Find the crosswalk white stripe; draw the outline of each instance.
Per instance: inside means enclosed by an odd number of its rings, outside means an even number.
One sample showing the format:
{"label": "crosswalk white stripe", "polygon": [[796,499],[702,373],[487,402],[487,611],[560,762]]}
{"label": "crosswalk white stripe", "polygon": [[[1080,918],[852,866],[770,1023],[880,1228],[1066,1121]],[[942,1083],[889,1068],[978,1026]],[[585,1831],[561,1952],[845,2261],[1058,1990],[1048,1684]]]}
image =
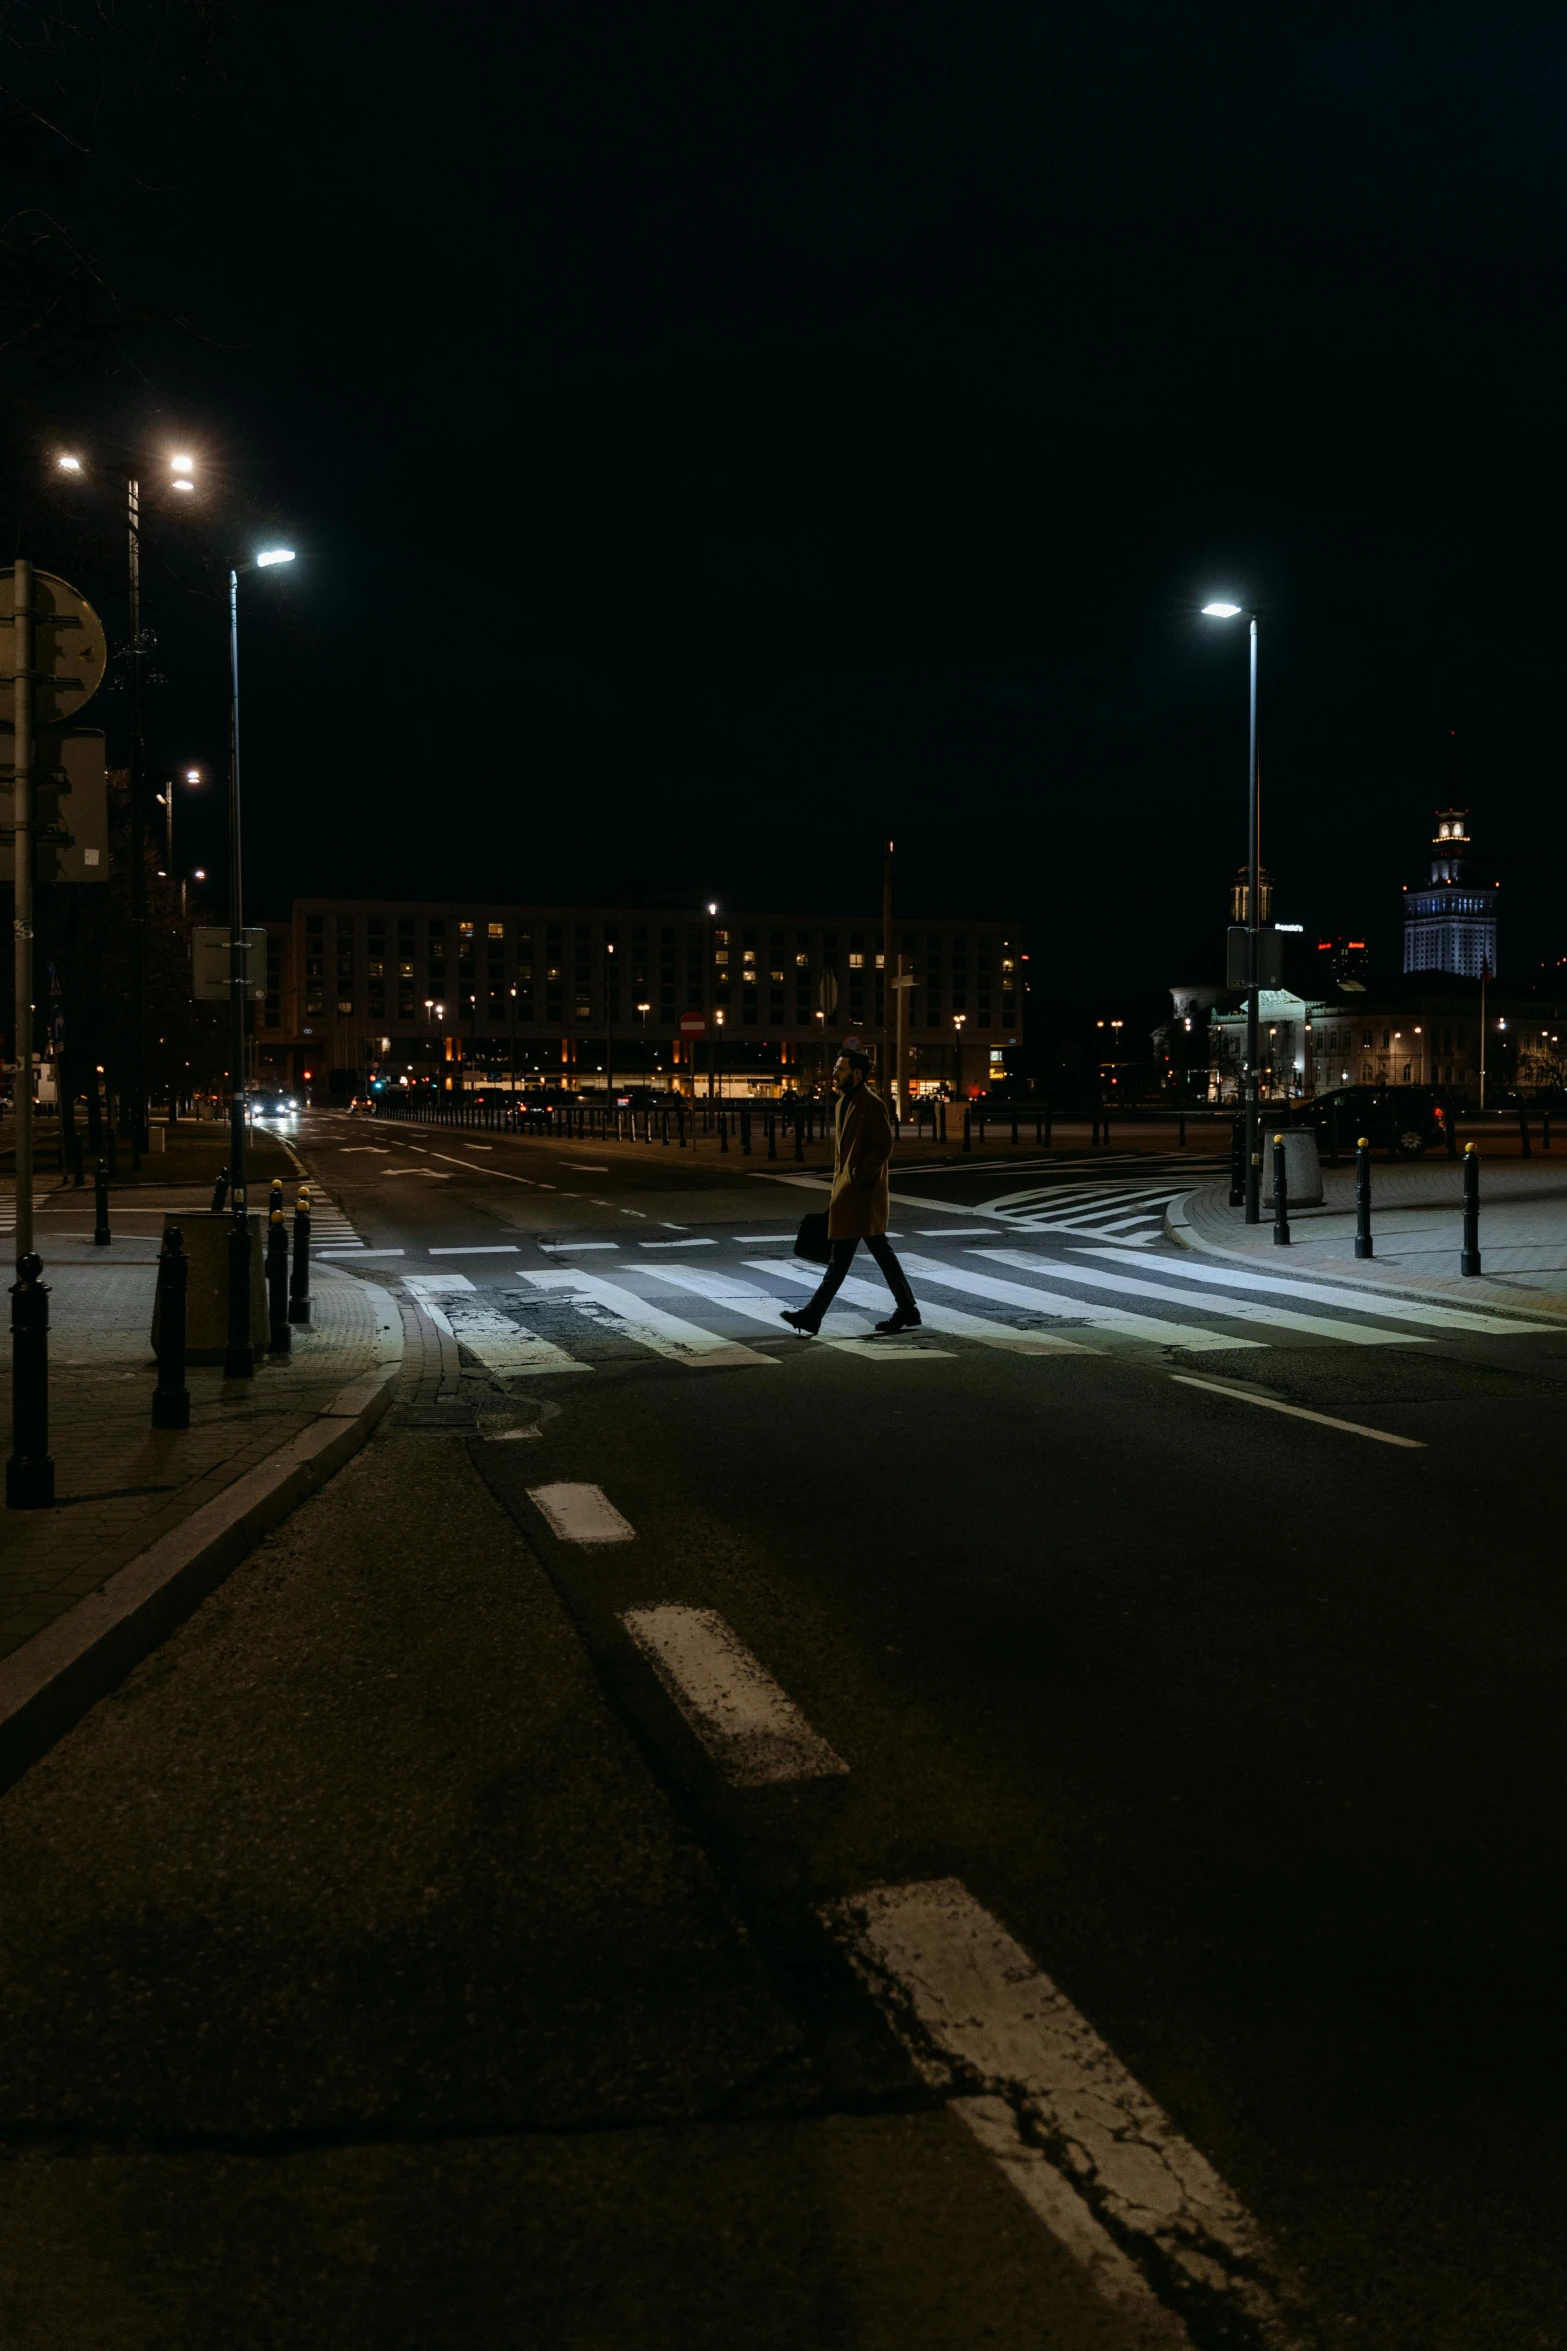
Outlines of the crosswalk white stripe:
{"label": "crosswalk white stripe", "polygon": [[698,1325],[672,1315],[628,1289],[575,1267],[523,1272],[523,1278],[538,1289],[590,1298],[614,1316],[622,1334],[665,1358],[692,1366],[773,1365],[773,1359],[737,1341],[722,1338]]}
{"label": "crosswalk white stripe", "polygon": [[511,1321],[506,1315],[474,1298],[448,1297],[442,1306],[426,1300],[424,1309],[437,1324],[444,1322],[451,1336],[489,1370],[509,1376],[565,1372],[590,1372],[592,1368],[554,1343]]}
{"label": "crosswalk white stripe", "polygon": [[988,1249],[972,1253],[1026,1272],[1048,1271],[1059,1278],[1167,1304],[1206,1308],[1214,1314],[1350,1345],[1404,1345],[1429,1343],[1419,1333],[1340,1321],[1235,1297],[1208,1300],[1158,1282],[1107,1272],[1100,1269],[1043,1260],[1023,1252]]}
{"label": "crosswalk white stripe", "polygon": [[[1357,1293],[1329,1284],[1165,1258],[1159,1261],[1160,1271],[1187,1281],[1227,1288],[1260,1289],[1298,1297],[1315,1303],[1330,1304],[1349,1312],[1371,1314],[1432,1327],[1503,1335],[1519,1332],[1542,1332],[1558,1326],[1488,1314],[1476,1310],[1390,1297],[1378,1292]],[[1115,1261],[1118,1253],[1110,1248],[1084,1249],[1073,1254],[1102,1256]]]}
{"label": "crosswalk white stripe", "polygon": [[[1032,1355],[1099,1352],[1055,1333],[1018,1331],[992,1320],[923,1299],[919,1301],[923,1321],[933,1330],[1019,1354]],[[888,1293],[867,1280],[850,1275],[842,1284],[839,1295],[847,1295],[855,1304],[890,1309],[892,1302]],[[801,1267],[769,1262],[755,1266],[755,1270],[772,1272],[810,1287],[817,1278]]]}
{"label": "crosswalk white stripe", "polygon": [[[662,1265],[638,1269],[650,1277],[706,1298],[742,1316],[763,1323],[776,1333],[787,1329],[781,1322],[782,1300],[772,1293],[742,1282],[735,1277],[688,1266]],[[872,1326],[856,1317],[841,1317],[832,1333],[820,1335],[816,1344],[840,1351],[889,1361],[911,1355],[927,1356],[945,1353],[925,1346],[903,1345],[876,1338]],[[770,1261],[758,1269],[788,1275],[792,1270]],[[818,1274],[794,1274],[814,1289]]]}
{"label": "crosswalk white stripe", "polygon": [[906,1256],[904,1269],[929,1281],[1001,1303],[1020,1306],[1047,1317],[1085,1321],[1123,1335],[1196,1352],[1256,1348],[1266,1343],[1106,1306],[1093,1299],[1085,1299],[948,1266],[938,1261]]}

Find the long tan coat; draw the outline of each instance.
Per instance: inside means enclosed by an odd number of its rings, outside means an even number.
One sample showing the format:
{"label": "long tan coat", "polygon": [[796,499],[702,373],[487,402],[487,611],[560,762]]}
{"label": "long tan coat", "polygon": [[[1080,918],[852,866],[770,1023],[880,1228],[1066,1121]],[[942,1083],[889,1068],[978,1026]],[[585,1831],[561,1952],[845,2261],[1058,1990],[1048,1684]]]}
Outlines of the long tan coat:
{"label": "long tan coat", "polygon": [[834,1175],[828,1213],[829,1240],[862,1239],[886,1233],[889,1217],[889,1166],[893,1141],[889,1115],[880,1097],[863,1082],[839,1104],[835,1137]]}

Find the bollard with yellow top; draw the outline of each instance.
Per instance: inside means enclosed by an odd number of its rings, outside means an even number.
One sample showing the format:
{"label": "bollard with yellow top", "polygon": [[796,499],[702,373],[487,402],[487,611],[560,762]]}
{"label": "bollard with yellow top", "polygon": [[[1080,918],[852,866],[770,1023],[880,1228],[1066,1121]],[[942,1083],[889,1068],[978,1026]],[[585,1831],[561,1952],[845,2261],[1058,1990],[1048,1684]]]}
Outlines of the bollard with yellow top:
{"label": "bollard with yellow top", "polygon": [[297,1191],[294,1219],[293,1257],[287,1319],[291,1325],[308,1325],[310,1320],[309,1275],[309,1251],[311,1218],[309,1185],[302,1183]]}
{"label": "bollard with yellow top", "polygon": [[1460,1270],[1463,1276],[1480,1276],[1482,1269],[1478,1230],[1479,1202],[1479,1150],[1475,1141],[1465,1145],[1463,1164],[1463,1233]]}

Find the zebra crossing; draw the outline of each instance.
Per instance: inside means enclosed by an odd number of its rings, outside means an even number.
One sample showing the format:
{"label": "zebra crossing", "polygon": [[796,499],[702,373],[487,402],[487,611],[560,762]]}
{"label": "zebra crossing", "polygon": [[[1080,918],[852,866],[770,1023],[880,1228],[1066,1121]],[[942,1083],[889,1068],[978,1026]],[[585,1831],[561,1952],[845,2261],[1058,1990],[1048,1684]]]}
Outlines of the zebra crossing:
{"label": "zebra crossing", "polygon": [[366,1244],[340,1206],[313,1183],[310,1188],[311,1206],[311,1250],[313,1254],[349,1254],[364,1248]]}
{"label": "zebra crossing", "polygon": [[816,1288],[820,1269],[790,1256],[741,1255],[732,1267],[708,1260],[626,1260],[597,1272],[577,1263],[509,1268],[482,1289],[462,1272],[406,1273],[402,1284],[421,1310],[477,1364],[502,1378],[591,1370],[610,1361],[649,1355],[689,1368],[775,1368],[811,1352],[890,1367],[917,1358],[949,1363],[972,1351],[998,1351],[1028,1360],[1131,1352],[1160,1358],[1260,1354],[1276,1346],[1422,1347],[1439,1338],[1519,1336],[1556,1328],[1517,1314],[1388,1295],[1168,1253],[1153,1259],[1125,1242],[1080,1244],[1050,1255],[984,1243],[940,1256],[905,1250],[902,1260],[922,1309],[922,1329],[879,1338],[872,1325],[890,1310],[881,1282],[850,1274],[815,1340],[803,1346],[781,1322],[782,1311]]}

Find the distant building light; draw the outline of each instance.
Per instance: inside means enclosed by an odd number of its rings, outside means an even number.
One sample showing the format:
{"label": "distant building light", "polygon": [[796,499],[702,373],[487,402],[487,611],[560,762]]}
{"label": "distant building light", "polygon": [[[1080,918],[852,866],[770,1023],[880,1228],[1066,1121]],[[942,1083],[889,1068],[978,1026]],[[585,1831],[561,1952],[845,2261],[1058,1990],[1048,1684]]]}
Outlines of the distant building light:
{"label": "distant building light", "polygon": [[1302,933],[1304,926],[1299,923],[1276,922],[1274,926],[1276,931],[1297,934]]}

